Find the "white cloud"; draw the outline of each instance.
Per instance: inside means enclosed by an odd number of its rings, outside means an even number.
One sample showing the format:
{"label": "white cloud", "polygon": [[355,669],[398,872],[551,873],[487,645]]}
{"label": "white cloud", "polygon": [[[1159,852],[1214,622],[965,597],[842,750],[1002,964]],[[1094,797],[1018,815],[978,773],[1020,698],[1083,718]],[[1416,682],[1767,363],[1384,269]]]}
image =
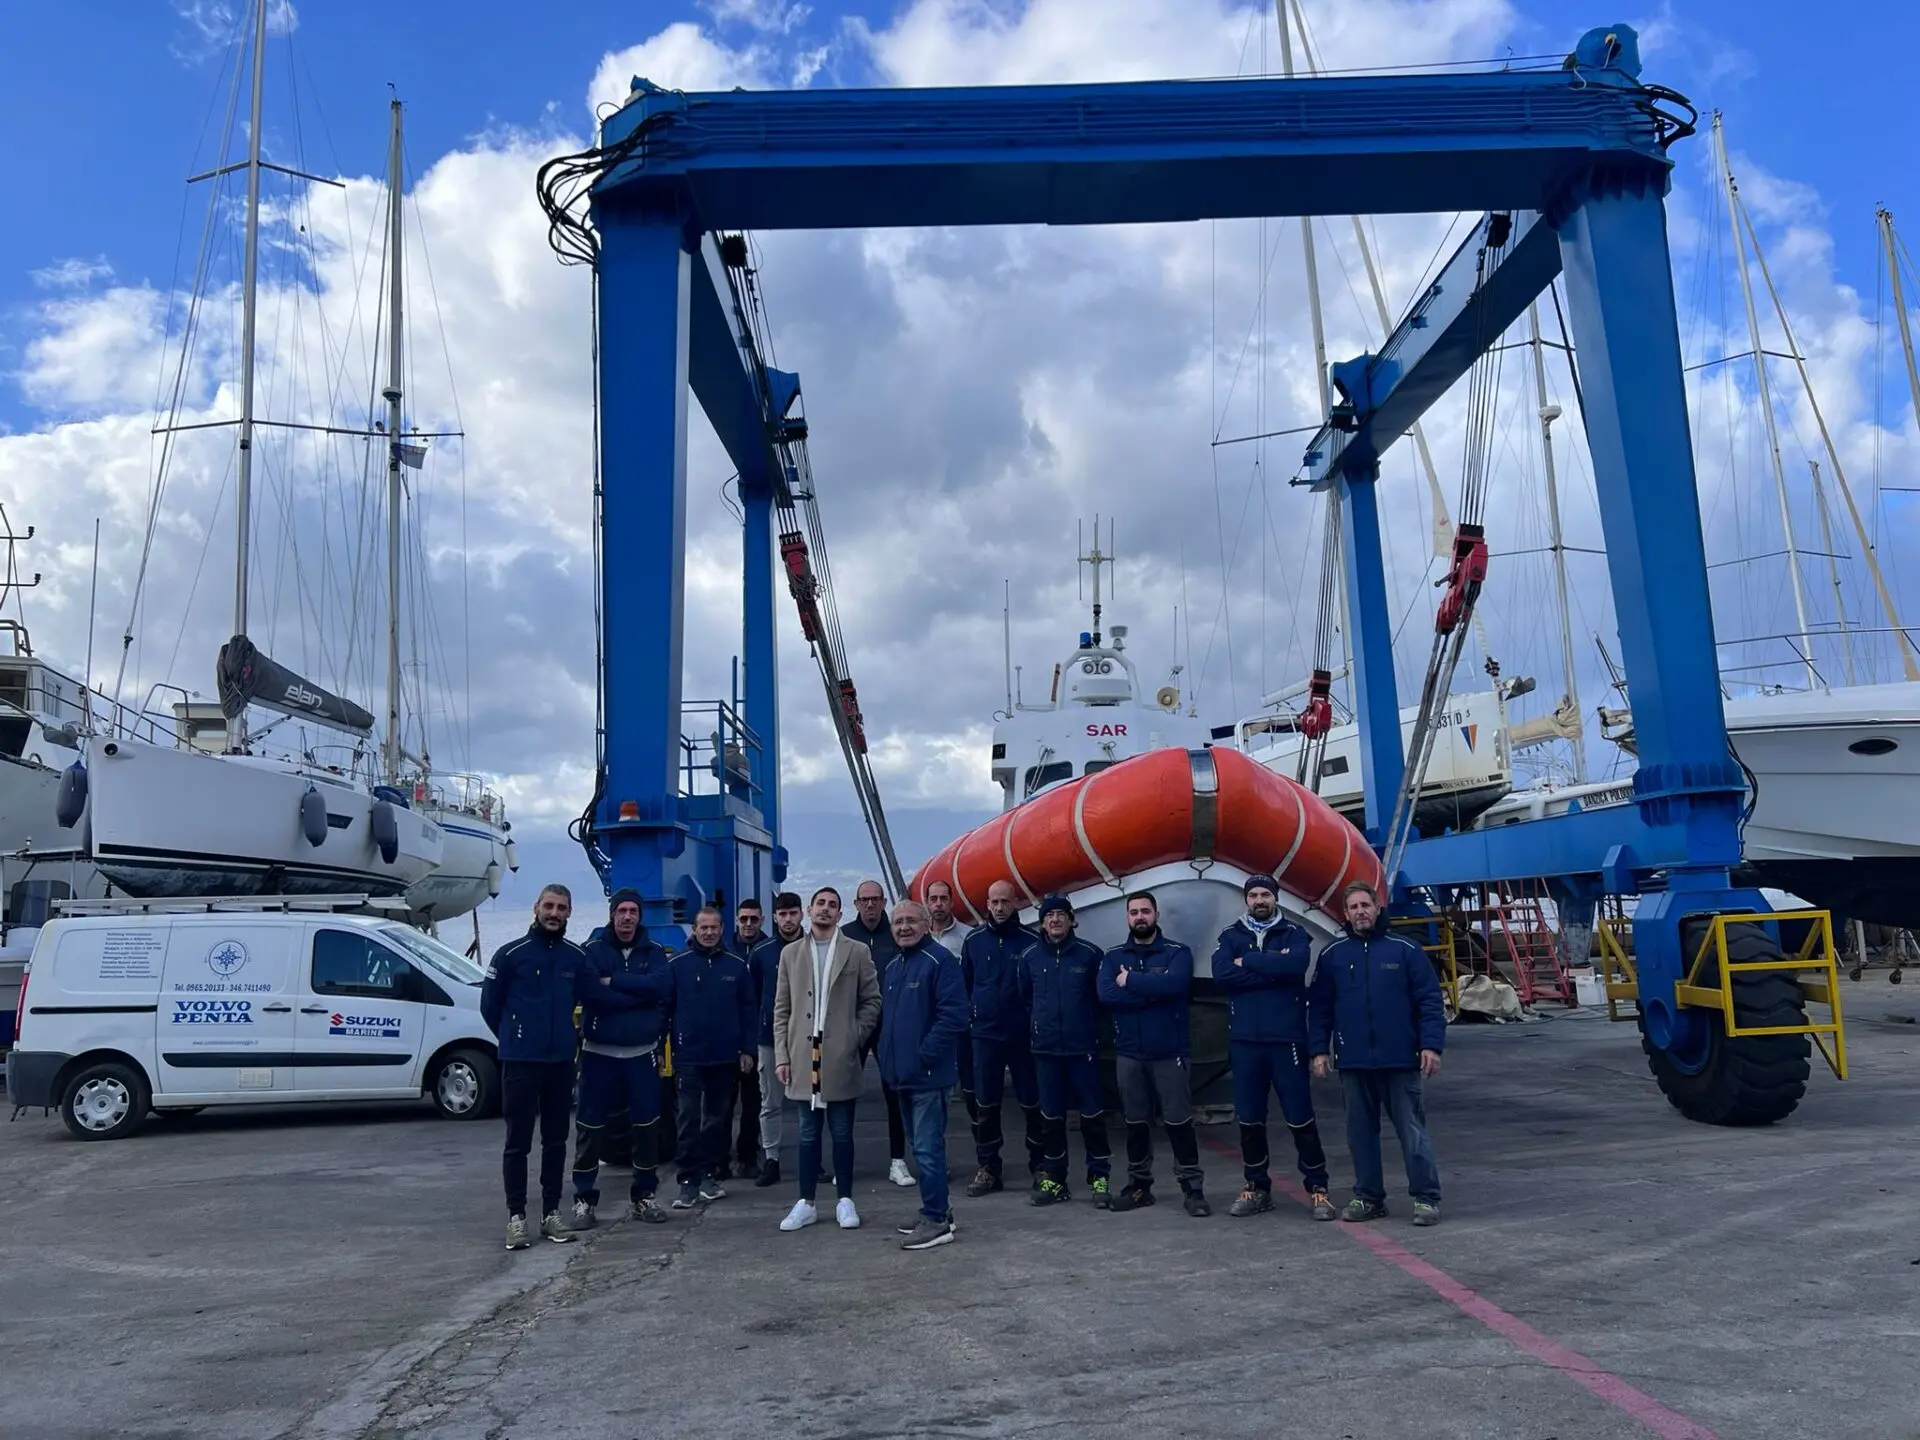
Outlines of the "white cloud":
{"label": "white cloud", "polygon": [[111,279],[114,273],[113,268],[104,255],[89,259],[69,257],[30,272],[30,277],[38,287],[48,289],[71,289],[88,287],[95,279]]}
{"label": "white cloud", "polygon": [[676,22],[642,43],[603,55],[588,89],[589,112],[598,115],[602,106],[625,104],[634,78],[643,78],[664,89],[694,91],[728,90],[737,87],[766,88],[776,83],[770,76],[771,55],[756,44],[740,49],[729,48],[691,22]]}

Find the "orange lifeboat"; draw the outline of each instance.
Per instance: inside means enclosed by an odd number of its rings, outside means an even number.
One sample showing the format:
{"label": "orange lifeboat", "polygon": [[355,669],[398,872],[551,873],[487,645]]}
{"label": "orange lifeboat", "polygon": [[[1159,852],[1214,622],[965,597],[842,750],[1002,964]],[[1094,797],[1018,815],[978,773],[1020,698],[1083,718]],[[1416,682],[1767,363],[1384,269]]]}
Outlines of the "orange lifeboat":
{"label": "orange lifeboat", "polygon": [[1070,893],[1103,883],[1123,889],[1129,876],[1183,860],[1201,868],[1216,862],[1250,873],[1272,873],[1285,891],[1338,922],[1338,896],[1354,880],[1381,886],[1380,861],[1357,830],[1305,787],[1234,750],[1163,748],[1133,758],[1046,792],[957,838],[918,870],[909,889],[917,900],[932,880],[951,884],[956,912],[972,923],[984,923],[987,888],[1000,879],[1011,882],[1031,907],[1048,893]]}

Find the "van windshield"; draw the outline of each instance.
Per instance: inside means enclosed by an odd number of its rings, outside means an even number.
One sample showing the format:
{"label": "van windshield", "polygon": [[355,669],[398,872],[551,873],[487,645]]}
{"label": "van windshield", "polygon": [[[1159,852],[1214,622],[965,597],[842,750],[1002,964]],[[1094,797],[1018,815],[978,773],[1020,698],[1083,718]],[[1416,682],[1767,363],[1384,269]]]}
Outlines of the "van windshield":
{"label": "van windshield", "polygon": [[437,940],[407,926],[393,923],[380,927],[384,938],[396,944],[429,968],[459,984],[478,985],[484,980],[484,970],[466,957]]}

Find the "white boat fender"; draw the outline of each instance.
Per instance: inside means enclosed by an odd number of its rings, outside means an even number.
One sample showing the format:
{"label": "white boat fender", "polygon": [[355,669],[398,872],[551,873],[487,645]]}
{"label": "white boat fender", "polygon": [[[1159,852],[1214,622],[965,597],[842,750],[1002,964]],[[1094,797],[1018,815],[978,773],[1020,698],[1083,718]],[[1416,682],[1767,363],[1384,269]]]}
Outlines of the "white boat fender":
{"label": "white boat fender", "polygon": [[84,763],[77,760],[62,772],[57,792],[55,816],[60,829],[71,829],[78,823],[86,808],[88,792],[88,776]]}
{"label": "white boat fender", "polygon": [[375,802],[370,812],[370,827],[372,839],[384,864],[394,864],[399,852],[399,838],[396,808],[392,802],[384,799]]}
{"label": "white boat fender", "polygon": [[318,848],[325,842],[329,827],[325,797],[311,784],[302,795],[299,805],[300,831],[311,847]]}
{"label": "white boat fender", "polygon": [[517,872],[519,868],[517,846],[514,840],[510,838],[505,843],[505,857],[508,870]]}
{"label": "white boat fender", "polygon": [[497,898],[500,893],[502,881],[502,871],[498,862],[489,862],[486,868],[485,877],[489,898]]}

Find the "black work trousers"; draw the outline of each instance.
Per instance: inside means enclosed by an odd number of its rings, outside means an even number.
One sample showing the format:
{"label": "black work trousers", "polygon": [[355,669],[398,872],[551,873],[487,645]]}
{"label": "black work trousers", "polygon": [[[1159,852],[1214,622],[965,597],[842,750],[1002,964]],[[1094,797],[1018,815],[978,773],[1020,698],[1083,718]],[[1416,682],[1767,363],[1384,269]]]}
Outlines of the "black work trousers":
{"label": "black work trousers", "polygon": [[542,1217],[559,1209],[566,1166],[567,1133],[572,1102],[574,1068],[571,1062],[505,1061],[502,1065],[502,1107],[507,1130],[503,1157],[503,1175],[508,1214],[527,1215],[529,1157],[537,1119],[541,1138],[540,1184]]}
{"label": "black work trousers", "polygon": [[676,1064],[678,1091],[677,1141],[678,1179],[682,1185],[717,1176],[727,1153],[729,1107],[738,1085],[740,1073],[737,1064],[700,1065]]}

